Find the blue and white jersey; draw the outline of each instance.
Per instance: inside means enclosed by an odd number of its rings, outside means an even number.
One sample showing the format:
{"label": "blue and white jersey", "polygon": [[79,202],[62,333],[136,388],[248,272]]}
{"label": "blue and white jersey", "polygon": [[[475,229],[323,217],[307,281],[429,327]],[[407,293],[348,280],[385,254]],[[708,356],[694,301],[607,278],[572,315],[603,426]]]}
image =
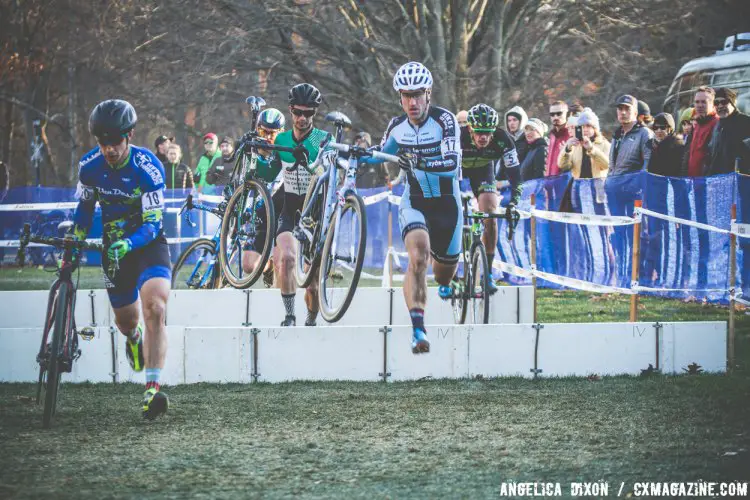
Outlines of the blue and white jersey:
{"label": "blue and white jersey", "polygon": [[448,195],[457,196],[461,164],[460,130],[455,115],[449,111],[439,107],[431,106],[425,120],[418,126],[411,124],[405,114],[390,121],[380,146],[381,151],[391,154],[397,154],[401,152],[411,152],[419,158],[418,167],[407,175],[409,195],[430,198]]}
{"label": "blue and white jersey", "polygon": [[79,201],[74,216],[75,225],[87,233],[91,226],[96,202],[101,206],[104,230],[103,237],[105,244],[125,238],[131,239],[132,249],[143,247],[161,235],[164,203],[164,169],[158,158],[148,149],[130,145],[128,158],[120,167],[113,167],[108,164],[98,146],[83,156],[79,163],[79,180],[76,195]]}

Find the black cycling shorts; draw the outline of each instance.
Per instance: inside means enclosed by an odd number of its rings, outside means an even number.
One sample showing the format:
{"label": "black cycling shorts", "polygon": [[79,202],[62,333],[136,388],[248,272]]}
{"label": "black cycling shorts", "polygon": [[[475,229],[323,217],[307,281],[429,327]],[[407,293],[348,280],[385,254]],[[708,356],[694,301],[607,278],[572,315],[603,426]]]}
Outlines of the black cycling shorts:
{"label": "black cycling shorts", "polygon": [[104,271],[104,281],[112,308],[120,308],[134,303],[138,298],[139,291],[145,282],[152,278],[165,278],[171,282],[171,263],[169,247],[166,239],[162,233],[155,240],[144,247],[131,251],[123,258],[119,260],[119,269],[113,278],[108,275],[109,263],[106,248],[102,255],[102,267]]}
{"label": "black cycling shorts", "polygon": [[409,231],[416,229],[425,229],[429,235],[431,254],[436,261],[445,264],[454,264],[458,262],[461,246],[461,238],[463,227],[463,210],[460,199],[452,194],[431,198],[412,196],[407,189],[402,197],[399,209],[399,221],[402,237],[404,241]]}
{"label": "black cycling shorts", "polygon": [[276,235],[286,232],[292,232],[299,221],[299,218],[303,208],[305,196],[286,192],[283,198],[283,206],[281,209],[278,219]]}

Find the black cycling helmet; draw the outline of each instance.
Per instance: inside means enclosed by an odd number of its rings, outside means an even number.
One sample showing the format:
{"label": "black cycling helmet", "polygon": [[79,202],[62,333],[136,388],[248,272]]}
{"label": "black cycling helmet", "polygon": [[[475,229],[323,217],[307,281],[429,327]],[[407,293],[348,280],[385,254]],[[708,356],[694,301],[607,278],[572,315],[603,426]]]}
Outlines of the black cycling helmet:
{"label": "black cycling helmet", "polygon": [[302,83],[291,88],[289,92],[289,105],[296,105],[312,107],[319,107],[322,101],[322,95],[316,87],[308,83]]}
{"label": "black cycling helmet", "polygon": [[488,105],[481,103],[470,108],[467,119],[469,125],[474,132],[494,132],[498,125],[499,121],[499,116],[495,109]]}
{"label": "black cycling helmet", "polygon": [[99,103],[93,110],[89,119],[89,130],[92,135],[96,137],[97,141],[102,144],[116,144],[120,142],[124,136],[130,132],[135,126],[137,122],[137,116],[134,108],[129,102],[117,99],[111,99]]}

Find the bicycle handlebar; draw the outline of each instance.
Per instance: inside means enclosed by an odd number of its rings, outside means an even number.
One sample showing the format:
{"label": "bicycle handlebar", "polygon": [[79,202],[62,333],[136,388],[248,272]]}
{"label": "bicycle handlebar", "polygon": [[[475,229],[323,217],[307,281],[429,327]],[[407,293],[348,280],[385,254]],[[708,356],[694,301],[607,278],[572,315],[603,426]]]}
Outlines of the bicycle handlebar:
{"label": "bicycle handlebar", "polygon": [[370,157],[396,163],[400,160],[398,156],[385,153],[375,150],[368,150],[360,147],[332,142],[328,146],[341,152],[346,153],[357,158]]}

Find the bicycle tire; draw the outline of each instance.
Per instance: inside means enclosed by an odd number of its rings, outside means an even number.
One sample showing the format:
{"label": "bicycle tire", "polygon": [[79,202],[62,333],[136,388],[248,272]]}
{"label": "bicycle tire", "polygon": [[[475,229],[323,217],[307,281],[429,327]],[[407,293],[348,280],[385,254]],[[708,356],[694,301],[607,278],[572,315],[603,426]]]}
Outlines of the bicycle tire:
{"label": "bicycle tire", "polygon": [[[274,208],[270,193],[266,185],[254,179],[250,179],[234,192],[227,205],[221,226],[219,252],[219,261],[222,276],[231,287],[238,289],[245,289],[251,287],[259,278],[270,256],[275,234],[275,217]],[[254,270],[248,274],[243,274],[241,252],[236,254],[235,250],[241,250],[243,244],[237,228],[247,223],[248,213],[246,208],[247,196],[253,189],[258,194],[253,197],[253,203],[257,206],[259,197],[263,202],[261,209],[265,210],[266,220],[265,228],[266,238],[260,261]],[[237,257],[235,261],[239,267],[236,275],[231,268],[232,263],[229,257],[233,255]],[[251,220],[256,217],[254,209],[249,216]]]}
{"label": "bicycle tire", "polygon": [[[348,208],[353,210],[359,218],[359,238],[356,251],[356,261],[353,268],[351,281],[344,294],[344,299],[339,305],[329,304],[328,283],[327,276],[330,270],[330,261],[334,240],[339,233],[335,218],[331,222],[320,259],[319,290],[318,297],[321,316],[329,323],[338,322],[346,312],[354,296],[362,270],[365,252],[367,232],[365,205],[361,197],[355,193],[350,193],[346,198],[341,213],[342,219]],[[333,292],[333,285],[329,291]]]}
{"label": "bicycle tire", "polygon": [[489,320],[489,304],[490,300],[489,289],[490,270],[488,268],[488,262],[485,247],[481,241],[476,241],[472,246],[471,253],[471,263],[470,284],[468,288],[469,296],[472,303],[472,318],[473,324],[488,324]]}
{"label": "bicycle tire", "polygon": [[[199,238],[193,242],[181,253],[172,270],[172,278],[171,289],[179,289],[177,285],[180,285],[182,280],[178,279],[180,271],[185,264],[192,253],[196,251],[202,251],[210,253],[214,262],[211,272],[214,275],[206,281],[206,287],[200,287],[190,283],[191,280],[184,282],[188,289],[196,289],[201,288],[212,289],[216,288],[220,277],[219,267],[216,262],[216,244],[213,240],[206,238]],[[197,263],[191,272],[190,279],[194,278],[193,274],[197,271]],[[202,257],[207,256],[204,253]]]}
{"label": "bicycle tire", "polygon": [[470,253],[466,251],[467,246],[467,240],[470,241],[470,236],[466,227],[464,226],[462,238],[463,272],[461,276],[457,267],[455,281],[463,284],[461,293],[454,292],[451,302],[451,306],[453,311],[454,321],[457,324],[464,324],[466,320],[468,305],[468,296],[467,291],[470,280]]}
{"label": "bicycle tire", "polygon": [[72,316],[72,298],[70,294],[70,283],[61,283],[58,289],[54,310],[54,323],[53,327],[50,354],[47,369],[47,379],[43,417],[43,428],[49,428],[53,417],[56,411],[60,380],[62,371],[62,360],[60,359],[63,342],[69,332]]}
{"label": "bicycle tire", "polygon": [[321,235],[323,212],[323,198],[326,194],[327,190],[327,182],[324,182],[321,186],[317,196],[313,199],[312,194],[317,182],[316,177],[312,177],[303,203],[302,214],[306,211],[308,204],[313,200],[315,204],[311,211],[311,218],[318,222],[313,232],[313,236],[312,241],[305,245],[295,238],[295,263],[294,270],[295,278],[298,288],[305,288],[309,287],[318,271],[318,267],[320,263],[320,252],[316,251],[319,246]]}

